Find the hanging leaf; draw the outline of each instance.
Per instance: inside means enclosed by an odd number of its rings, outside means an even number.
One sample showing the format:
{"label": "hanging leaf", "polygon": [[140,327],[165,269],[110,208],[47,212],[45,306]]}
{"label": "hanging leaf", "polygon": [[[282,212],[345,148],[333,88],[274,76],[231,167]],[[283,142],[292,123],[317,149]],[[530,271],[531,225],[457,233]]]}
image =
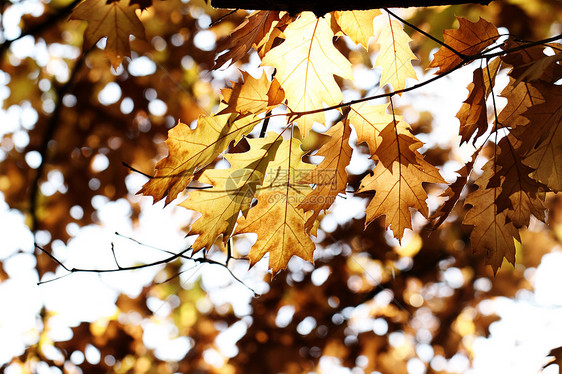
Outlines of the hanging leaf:
{"label": "hanging leaf", "polygon": [[459,29],[447,30],[444,31],[444,42],[449,48],[443,46],[435,53],[433,61],[429,64],[429,68],[439,67],[437,74],[444,74],[450,71],[463,62],[463,58],[453,51],[455,51],[466,56],[473,56],[481,52],[488,46],[492,44],[500,37],[496,27],[487,21],[481,18],[475,24],[466,19],[461,17],[457,17],[459,24]]}
{"label": "hanging leaf", "polygon": [[202,183],[212,185],[211,189],[190,191],[188,198],[179,205],[185,208],[203,213],[201,217],[192,225],[189,235],[199,235],[192,246],[194,253],[203,248],[209,248],[221,234],[224,243],[226,243],[233,231],[240,212],[247,216],[252,200],[263,183],[268,165],[274,158],[282,139],[280,135],[270,132],[265,139],[249,139],[250,151],[242,153],[227,154],[223,155],[232,167],[225,169],[215,169],[205,170],[197,180]]}
{"label": "hanging leaf", "polygon": [[360,11],[362,10],[351,11],[337,11],[333,12],[333,16],[341,30],[356,44],[361,44],[366,49],[368,49],[370,37],[376,36],[374,34],[373,22],[376,16],[381,15],[381,10],[376,9]]}
{"label": "hanging leaf", "polygon": [[295,255],[311,262],[313,261],[314,244],[305,230],[305,222],[310,214],[306,214],[299,206],[311,189],[307,184],[299,182],[314,170],[314,165],[304,163],[301,159],[304,154],[300,147],[301,142],[294,137],[284,141],[278,150],[274,159],[269,164],[265,181],[257,197],[258,201],[257,205],[250,209],[246,217],[239,218],[235,234],[250,233],[256,233],[258,237],[257,241],[251,248],[248,257],[252,266],[269,252],[269,267],[275,274],[286,267],[291,257]]}
{"label": "hanging leaf", "polygon": [[124,57],[130,57],[129,36],[133,35],[138,38],[145,39],[145,33],[144,28],[135,11],[139,8],[138,5],[130,4],[125,0],[118,0],[109,2],[105,0],[85,0],[74,9],[71,15],[71,19],[84,20],[89,23],[84,33],[84,49],[88,50],[103,37],[107,37],[105,52],[115,70],[121,63]]}
{"label": "hanging leaf", "polygon": [[409,47],[410,37],[404,32],[402,24],[395,20],[391,20],[390,13],[379,17],[383,25],[377,43],[381,46],[374,65],[382,68],[382,74],[380,80],[380,88],[387,84],[391,85],[395,91],[405,89],[407,78],[418,79],[413,67],[411,61],[417,59]]}
{"label": "hanging leaf", "polygon": [[[332,42],[333,33],[328,22],[325,18],[316,18],[312,12],[303,12],[299,18],[288,26],[285,31],[286,40],[279,46],[274,48],[265,55],[261,65],[276,67],[276,78],[285,92],[289,109],[294,112],[300,112],[321,109],[323,103],[330,106],[339,104],[343,98],[340,88],[334,79],[334,74],[346,79],[352,79],[351,64],[334,46]],[[296,120],[303,137],[306,137],[314,122],[325,123],[325,113],[317,113],[303,116]]]}

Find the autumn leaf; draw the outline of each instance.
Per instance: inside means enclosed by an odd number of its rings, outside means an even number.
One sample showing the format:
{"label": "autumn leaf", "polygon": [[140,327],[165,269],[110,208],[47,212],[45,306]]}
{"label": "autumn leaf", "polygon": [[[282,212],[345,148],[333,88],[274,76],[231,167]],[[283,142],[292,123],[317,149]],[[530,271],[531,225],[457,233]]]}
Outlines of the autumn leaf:
{"label": "autumn leaf", "polygon": [[516,140],[512,135],[508,135],[500,140],[498,144],[499,153],[495,159],[496,170],[488,183],[487,188],[496,187],[501,187],[501,191],[496,198],[495,202],[498,212],[507,211],[507,218],[518,228],[525,226],[529,224],[531,214],[541,220],[545,220],[544,192],[543,185],[533,179],[528,175],[534,170],[523,164],[521,159],[514,145]]}
{"label": "autumn leaf", "polygon": [[379,161],[374,170],[373,175],[365,177],[362,182],[359,192],[375,190],[375,195],[366,209],[366,226],[379,216],[386,216],[386,226],[390,226],[396,238],[401,239],[406,228],[412,228],[410,208],[414,208],[428,218],[428,208],[426,203],[427,195],[421,183],[445,183],[436,168],[424,160],[422,155],[417,151],[423,144],[410,133],[408,125],[402,121],[388,124],[380,134],[383,140],[374,155]]}
{"label": "autumn leaf", "polygon": [[520,139],[524,143],[521,145],[530,151],[525,154],[523,162],[534,170],[531,176],[546,185],[551,189],[556,192],[562,191],[562,149],[562,104],[562,89],[560,86],[552,85],[548,93],[544,94],[546,102],[530,107],[524,114],[534,126],[527,126],[528,129]]}
{"label": "autumn leaf", "polygon": [[74,9],[71,15],[71,19],[84,20],[89,23],[84,33],[84,49],[88,50],[103,37],[107,37],[105,52],[115,70],[121,63],[124,57],[130,57],[129,35],[133,35],[138,38],[145,39],[145,34],[144,27],[135,12],[139,5],[126,3],[126,0],[118,0],[109,2],[105,0],[85,0]]}
{"label": "autumn leaf", "polygon": [[409,46],[410,38],[403,30],[403,25],[399,22],[390,18],[390,14],[378,17],[383,24],[377,42],[380,46],[380,50],[375,61],[375,66],[382,67],[382,74],[380,80],[380,88],[387,84],[391,85],[395,91],[405,89],[407,78],[418,79],[412,65],[411,60],[418,59],[413,53]]}
{"label": "autumn leaf", "polygon": [[447,218],[457,203],[468,180],[468,177],[472,171],[476,157],[479,152],[478,151],[473,154],[472,159],[456,172],[459,176],[457,178],[440,196],[449,198],[434,212],[430,218],[433,223],[430,229],[434,230],[438,228]]}
{"label": "autumn leaf", "polygon": [[304,154],[300,147],[300,141],[292,137],[284,141],[279,148],[274,159],[269,164],[265,181],[257,196],[258,204],[251,208],[246,217],[240,217],[234,234],[251,233],[256,233],[258,237],[256,242],[252,247],[248,255],[251,265],[257,263],[265,254],[269,252],[269,266],[275,274],[286,267],[291,257],[295,255],[308,261],[312,262],[315,245],[306,232],[304,226],[308,216],[299,206],[311,189],[310,185],[299,182],[314,170],[314,165],[304,163],[301,159]]}
{"label": "autumn leaf", "polygon": [[325,157],[317,167],[312,175],[312,183],[316,184],[316,188],[306,196],[306,198],[297,206],[305,211],[313,211],[313,213],[307,221],[305,225],[307,232],[312,228],[318,216],[322,210],[327,210],[333,203],[339,193],[345,192],[347,184],[347,174],[345,167],[349,164],[352,154],[352,150],[349,144],[349,138],[351,131],[348,121],[342,121],[330,128],[325,134],[331,138],[318,151],[315,155]]}
{"label": "autumn leaf", "polygon": [[376,36],[374,34],[373,22],[374,18],[380,15],[381,11],[377,9],[373,9],[369,10],[343,11],[337,11],[333,12],[333,16],[339,27],[343,32],[346,35],[356,44],[361,44],[366,49],[368,49],[370,37]]}
{"label": "autumn leaf", "polygon": [[495,274],[501,265],[504,257],[511,263],[515,265],[515,244],[514,240],[521,241],[518,230],[507,218],[507,211],[499,212],[496,203],[496,199],[501,193],[501,187],[486,188],[490,179],[494,174],[494,170],[493,161],[490,161],[483,167],[484,173],[475,181],[479,188],[468,195],[464,204],[472,206],[467,213],[462,224],[474,226],[470,236],[471,246],[475,254],[484,256],[488,265],[490,264]]}
{"label": "autumn leaf", "polygon": [[[219,43],[216,52],[218,56],[213,67],[215,69],[220,67],[230,60],[232,64],[246,55],[250,48],[259,46],[265,41],[279,19],[279,12],[271,11],[255,11],[247,17],[245,21],[232,31],[231,35],[227,38]],[[225,50],[225,53],[218,55]]]}
{"label": "autumn leaf", "polygon": [[169,149],[169,155],[158,162],[156,175],[145,184],[139,192],[147,196],[152,196],[156,202],[166,197],[166,205],[175,199],[179,193],[183,191],[193,179],[194,174],[212,162],[219,154],[225,150],[231,141],[239,141],[243,135],[248,134],[260,120],[256,120],[254,116],[248,116],[237,119],[237,114],[228,114],[212,115],[214,116],[201,116],[197,122],[197,127],[193,130],[186,124],[180,123],[170,130],[166,142]]}
{"label": "autumn leaf", "polygon": [[459,24],[459,29],[444,30],[444,43],[451,48],[443,46],[435,53],[433,61],[429,64],[428,68],[433,68],[438,67],[439,69],[436,74],[444,74],[451,71],[458,65],[463,62],[463,58],[453,51],[453,50],[465,56],[473,56],[481,52],[488,46],[492,44],[500,37],[496,27],[487,21],[481,18],[475,23],[461,17],[457,17]]}
{"label": "autumn leaf", "polygon": [[544,98],[540,92],[541,88],[541,83],[531,83],[523,82],[515,87],[514,85],[515,79],[510,78],[510,82],[500,94],[507,99],[507,104],[498,115],[498,122],[503,127],[508,127],[513,129],[528,124],[530,120],[523,115],[530,107],[544,102]]}
{"label": "autumn leaf", "polygon": [[382,140],[380,133],[389,123],[393,122],[393,116],[385,112],[389,104],[377,105],[370,105],[367,103],[362,103],[360,104],[355,104],[350,106],[350,110],[347,118],[357,132],[357,142],[360,143],[365,142],[368,146],[370,153],[374,155]]}
{"label": "autumn leaf", "polygon": [[[501,57],[502,61],[511,65],[512,69],[509,73],[510,77],[515,79],[514,87],[523,82],[531,83],[540,80],[551,83],[555,83],[562,75],[562,66],[558,62],[562,58],[562,54],[559,52],[549,56],[545,54],[545,45],[539,45],[509,53]],[[523,43],[509,40],[504,43],[504,50],[520,47]],[[560,50],[561,45],[557,43],[552,43],[548,45],[555,50]]]}
{"label": "autumn leaf", "polygon": [[258,80],[246,72],[242,72],[243,83],[233,83],[233,87],[221,90],[223,97],[223,101],[228,106],[220,113],[238,113],[242,115],[246,115],[251,113],[256,114],[269,110],[282,103],[284,97],[284,93],[276,79],[269,81],[264,71],[262,75]]}
{"label": "autumn leaf", "polygon": [[194,253],[203,248],[210,248],[217,238],[222,235],[222,239],[225,244],[233,231],[240,212],[246,215],[256,192],[263,182],[269,162],[273,159],[282,139],[279,134],[269,132],[266,138],[249,139],[250,151],[242,153],[224,154],[225,159],[230,163],[231,167],[227,169],[213,169],[205,170],[197,180],[202,183],[212,185],[211,189],[196,190],[190,192],[188,198],[179,205],[185,208],[199,212],[203,215],[194,222],[188,235],[199,235],[192,246]]}
{"label": "autumn leaf", "polygon": [[[325,18],[316,18],[312,12],[303,12],[297,20],[287,26],[284,33],[286,37],[285,42],[266,53],[261,65],[277,68],[275,77],[280,83],[285,92],[288,107],[294,112],[303,112],[322,108],[322,102],[329,106],[338,104],[342,101],[343,96],[339,87],[335,80],[334,75],[349,79],[352,78],[351,64],[334,46],[332,42],[333,33],[328,22]],[[306,137],[314,122],[325,123],[325,117],[323,112],[302,116],[296,120],[303,137]]]}
{"label": "autumn leaf", "polygon": [[548,354],[549,357],[553,357],[550,362],[549,362],[543,366],[543,369],[545,369],[551,365],[556,364],[554,365],[558,365],[559,369],[559,374],[562,374],[562,345],[561,347],[553,348]]}

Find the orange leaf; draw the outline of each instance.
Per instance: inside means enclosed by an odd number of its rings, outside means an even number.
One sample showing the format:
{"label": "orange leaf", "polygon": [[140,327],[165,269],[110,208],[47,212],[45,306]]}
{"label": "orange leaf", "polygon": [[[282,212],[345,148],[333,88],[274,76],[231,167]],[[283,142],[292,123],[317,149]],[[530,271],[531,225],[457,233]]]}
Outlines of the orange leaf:
{"label": "orange leaf", "polygon": [[256,46],[264,41],[272,30],[279,19],[279,13],[274,11],[256,11],[249,15],[243,23],[233,30],[230,36],[225,40],[220,42],[217,49],[217,55],[222,52],[227,51],[216,59],[213,69],[219,68],[230,60],[233,63],[244,57],[249,50],[254,46]]}
{"label": "orange leaf", "polygon": [[233,88],[229,89],[224,89],[221,91],[224,98],[223,101],[228,105],[221,113],[237,113],[244,115],[252,113],[255,114],[269,110],[273,107],[281,104],[284,98],[284,93],[275,80],[275,86],[268,80],[265,71],[258,80],[246,72],[242,72],[243,79],[243,83],[233,83]]}
{"label": "orange leaf", "polygon": [[[475,24],[464,18],[458,17],[459,25],[459,29],[444,30],[444,43],[465,56],[472,56],[478,54],[488,46],[494,43],[499,36],[497,29],[494,25],[481,18]],[[439,67],[437,74],[443,74],[449,72],[463,61],[462,57],[443,46],[435,53],[433,60],[428,67],[430,68]]]}
{"label": "orange leaf", "polygon": [[422,155],[416,150],[423,144],[410,133],[408,125],[402,121],[397,123],[390,123],[381,133],[383,141],[377,149],[376,156],[379,160],[372,175],[364,178],[359,192],[375,190],[375,195],[366,209],[366,225],[379,216],[386,216],[386,225],[390,225],[395,237],[401,239],[406,228],[411,228],[411,215],[410,208],[415,208],[427,218],[429,213],[425,202],[427,195],[422,185],[426,182],[437,183],[445,183],[436,168],[424,160]]}
{"label": "orange leaf", "polygon": [[118,0],[110,2],[103,0],[85,0],[74,9],[71,15],[71,19],[84,20],[89,23],[84,33],[84,46],[85,50],[89,49],[98,41],[103,37],[107,37],[107,41],[105,49],[105,54],[109,59],[114,69],[118,67],[125,56],[130,57],[129,36],[132,35],[145,40],[145,33],[143,25],[137,16],[134,10],[138,9],[138,5],[131,5],[125,0]]}

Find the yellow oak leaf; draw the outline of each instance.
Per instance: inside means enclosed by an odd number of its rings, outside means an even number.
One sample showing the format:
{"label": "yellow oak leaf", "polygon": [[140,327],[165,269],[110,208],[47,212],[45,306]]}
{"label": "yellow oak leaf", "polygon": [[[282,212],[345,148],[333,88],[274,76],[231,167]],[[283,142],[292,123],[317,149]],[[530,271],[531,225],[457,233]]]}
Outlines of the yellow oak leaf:
{"label": "yellow oak leaf", "polygon": [[257,263],[265,254],[269,252],[269,266],[275,274],[286,267],[291,257],[295,255],[311,262],[313,261],[313,253],[315,246],[305,229],[304,224],[309,215],[297,206],[302,202],[311,189],[311,186],[299,182],[314,169],[314,165],[304,163],[301,159],[304,154],[300,147],[301,142],[295,138],[291,138],[283,142],[276,153],[275,159],[269,163],[265,181],[257,196],[258,203],[250,209],[246,217],[240,217],[234,234],[251,233],[256,233],[258,237],[256,242],[251,248],[248,256],[251,265]]}
{"label": "yellow oak leaf", "polygon": [[258,80],[246,72],[242,72],[243,78],[243,83],[234,83],[232,88],[221,90],[223,97],[223,101],[228,106],[220,113],[232,113],[236,112],[242,115],[251,114],[249,113],[257,114],[269,110],[282,103],[284,97],[284,93],[276,80],[272,82],[268,80],[265,71]]}
{"label": "yellow oak leaf", "polygon": [[224,154],[225,159],[232,165],[229,169],[213,169],[205,170],[198,179],[199,182],[211,185],[212,189],[195,190],[190,192],[188,198],[178,205],[199,212],[203,215],[195,221],[188,235],[199,235],[192,246],[194,253],[203,248],[210,248],[219,236],[223,236],[222,241],[226,243],[233,231],[240,212],[246,215],[253,199],[258,189],[263,183],[268,164],[273,158],[282,141],[282,137],[278,134],[271,132],[265,138],[249,139],[250,151],[242,153]]}
{"label": "yellow oak leaf", "polygon": [[158,162],[156,175],[146,183],[139,192],[147,196],[152,196],[156,202],[166,197],[166,205],[175,199],[179,193],[183,191],[193,179],[195,173],[201,170],[215,159],[221,153],[225,150],[231,141],[239,141],[243,135],[248,134],[260,120],[252,116],[238,118],[236,113],[230,114],[224,114],[199,117],[196,128],[192,130],[187,124],[179,123],[173,128],[169,130],[166,142],[169,149],[169,155]]}
{"label": "yellow oak leaf", "polygon": [[[459,29],[444,30],[444,43],[454,50],[466,56],[472,56],[478,54],[488,46],[492,44],[500,37],[496,27],[487,21],[481,18],[475,23],[471,22],[465,18],[457,17],[459,24]],[[428,67],[433,68],[438,67],[439,69],[436,74],[443,74],[452,70],[458,65],[463,62],[463,58],[449,48],[442,46],[435,54],[433,60]]]}
{"label": "yellow oak leaf", "polygon": [[375,154],[382,140],[380,133],[388,124],[393,122],[393,116],[387,113],[386,110],[388,104],[378,105],[370,105],[367,103],[363,103],[359,104],[350,105],[350,110],[347,117],[352,126],[354,127],[357,133],[358,143],[365,142],[368,146],[371,154]]}
{"label": "yellow oak leaf", "polygon": [[[303,12],[297,20],[287,26],[284,32],[286,39],[282,44],[270,50],[263,59],[262,65],[276,67],[276,78],[285,92],[288,108],[294,112],[301,112],[322,109],[322,103],[332,106],[340,103],[343,98],[341,91],[334,78],[334,74],[344,78],[352,79],[351,63],[334,47],[332,40],[333,34],[329,22],[324,18],[316,18],[312,12]],[[306,137],[314,122],[325,123],[325,113],[314,113],[316,114],[304,115],[296,120],[303,137]]]}
{"label": "yellow oak leaf", "polygon": [[345,191],[347,184],[347,173],[345,168],[350,162],[352,151],[349,141],[351,130],[348,121],[344,121],[337,124],[329,129],[325,134],[331,138],[318,151],[316,155],[325,157],[312,174],[310,182],[316,185],[315,189],[307,195],[305,199],[297,206],[305,211],[314,211],[307,221],[305,227],[308,232],[312,228],[318,216],[322,210],[327,210],[334,202],[338,194]]}
{"label": "yellow oak leaf", "polygon": [[556,192],[562,191],[562,151],[562,86],[552,85],[548,92],[542,92],[546,102],[531,107],[525,112],[525,116],[529,119],[530,123],[526,126],[527,130],[519,140],[523,143],[522,147],[530,150],[524,155],[523,163],[534,169],[532,177],[544,184]]}
{"label": "yellow oak leaf", "polygon": [[219,42],[217,50],[217,55],[226,50],[226,52],[218,56],[212,69],[219,68],[230,60],[232,64],[245,56],[249,49],[262,43],[266,40],[268,35],[272,30],[279,19],[279,12],[273,11],[255,11],[247,17],[245,21],[232,31],[231,35],[223,41]]}
{"label": "yellow oak leaf", "polygon": [[115,70],[120,65],[124,57],[130,57],[129,35],[133,35],[138,38],[145,39],[145,29],[135,12],[139,5],[131,5],[128,1],[124,0],[109,1],[103,0],[85,0],[74,9],[71,15],[71,19],[84,20],[89,23],[84,33],[84,48],[88,50],[103,37],[107,37],[107,41],[105,49],[105,53]]}
{"label": "yellow oak leaf", "polygon": [[343,33],[349,37],[354,43],[363,45],[364,49],[368,49],[369,42],[369,38],[375,36],[374,33],[373,22],[374,18],[380,15],[381,11],[377,9],[370,10],[344,11],[337,11],[333,12],[333,16]]}
{"label": "yellow oak leaf", "polygon": [[470,236],[471,246],[475,254],[485,256],[486,264],[491,265],[495,275],[502,263],[504,256],[510,263],[515,264],[515,244],[514,240],[521,241],[518,230],[513,224],[507,220],[507,211],[499,212],[495,201],[501,192],[501,187],[486,188],[490,179],[494,174],[494,170],[493,161],[490,161],[483,167],[484,173],[475,181],[479,188],[468,195],[464,204],[472,206],[467,213],[462,224],[474,226]]}
{"label": "yellow oak leaf", "polygon": [[375,190],[375,195],[366,209],[366,226],[378,216],[386,216],[386,225],[391,228],[396,238],[400,240],[406,228],[411,228],[411,215],[410,208],[414,208],[428,218],[428,208],[426,203],[427,195],[421,183],[445,183],[438,170],[433,166],[424,160],[422,155],[417,151],[423,144],[409,132],[409,126],[404,121],[390,123],[380,134],[383,140],[374,155],[379,161],[374,170],[373,175],[367,176],[362,180],[359,192]]}
{"label": "yellow oak leaf", "polygon": [[380,80],[380,88],[387,84],[391,85],[395,91],[405,89],[407,78],[418,79],[410,60],[418,59],[413,53],[409,45],[411,38],[403,31],[403,26],[400,22],[391,19],[389,14],[378,17],[381,23],[381,30],[377,42],[380,46],[380,50],[375,61],[375,66],[382,67],[382,74]]}

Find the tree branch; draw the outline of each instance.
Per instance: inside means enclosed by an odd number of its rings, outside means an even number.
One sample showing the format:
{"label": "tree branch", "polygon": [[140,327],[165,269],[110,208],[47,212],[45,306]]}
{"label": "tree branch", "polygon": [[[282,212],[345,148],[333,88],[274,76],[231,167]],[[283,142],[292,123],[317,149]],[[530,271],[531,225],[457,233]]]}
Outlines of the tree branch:
{"label": "tree branch", "polygon": [[352,0],[343,1],[337,0],[290,0],[274,1],[252,0],[211,0],[211,5],[216,8],[266,10],[287,11],[291,14],[295,14],[304,11],[313,11],[317,16],[321,16],[329,12],[336,10],[363,10],[388,7],[389,8],[423,7],[430,6],[473,3],[487,5],[493,0],[374,0],[376,1]]}

